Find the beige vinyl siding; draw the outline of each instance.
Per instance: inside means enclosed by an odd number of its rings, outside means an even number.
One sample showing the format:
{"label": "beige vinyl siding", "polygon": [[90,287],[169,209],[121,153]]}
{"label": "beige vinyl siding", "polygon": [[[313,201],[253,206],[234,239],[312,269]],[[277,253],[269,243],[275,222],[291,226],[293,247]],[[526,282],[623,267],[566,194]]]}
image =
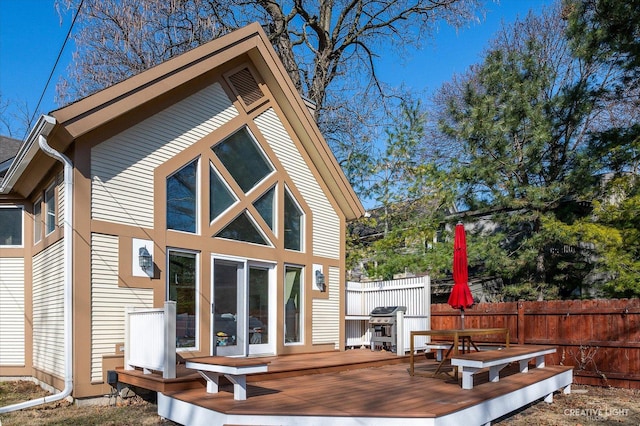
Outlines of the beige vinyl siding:
{"label": "beige vinyl siding", "polygon": [[92,237],[91,252],[92,273],[91,282],[91,302],[92,306],[91,329],[91,382],[103,382],[102,361],[103,355],[113,354],[116,344],[124,342],[124,317],[125,307],[130,306],[149,308],[153,307],[153,289],[131,289],[118,287],[118,252],[119,248],[118,237],[114,236],[94,233]]}
{"label": "beige vinyl siding", "polygon": [[154,189],[153,175],[155,168],[212,132],[236,116],[238,112],[230,101],[220,85],[216,83],[185,99],[98,145],[92,151],[91,167],[92,179],[92,218],[132,226],[153,227],[154,221],[153,197]]}
{"label": "beige vinyl siding", "polygon": [[325,299],[313,299],[312,313],[313,317],[312,326],[312,344],[318,344],[335,343],[335,348],[338,349],[340,344],[339,340],[340,320],[341,316],[340,311],[340,269],[335,267],[328,267],[328,277],[327,289],[329,298]]}
{"label": "beige vinyl siding", "polygon": [[34,367],[61,378],[64,377],[64,271],[64,260],[63,239],[33,257],[33,363]]}
{"label": "beige vinyl siding", "polygon": [[310,170],[311,165],[306,164],[302,156],[286,131],[281,121],[273,109],[269,109],[255,119],[257,126],[273,150],[298,189],[313,212],[313,255],[334,259],[338,259],[340,255],[340,221],[338,216]]}
{"label": "beige vinyl siding", "polygon": [[24,258],[0,258],[0,366],[21,366],[25,364],[25,324],[24,317],[25,311],[24,288]]}

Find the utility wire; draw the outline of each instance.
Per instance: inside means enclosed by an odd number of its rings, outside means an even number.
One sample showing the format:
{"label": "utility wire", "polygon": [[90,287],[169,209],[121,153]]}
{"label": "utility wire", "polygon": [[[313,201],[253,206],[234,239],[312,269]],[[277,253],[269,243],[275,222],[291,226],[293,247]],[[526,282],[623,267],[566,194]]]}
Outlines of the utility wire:
{"label": "utility wire", "polygon": [[44,97],[48,87],[53,77],[55,71],[69,39],[73,29],[74,25],[82,7],[85,0],[81,0],[66,36],[62,46],[59,52],[53,67],[50,73],[47,81],[32,115],[28,123],[27,127],[26,132],[22,139],[24,140],[28,134],[28,133],[37,114],[41,103]]}

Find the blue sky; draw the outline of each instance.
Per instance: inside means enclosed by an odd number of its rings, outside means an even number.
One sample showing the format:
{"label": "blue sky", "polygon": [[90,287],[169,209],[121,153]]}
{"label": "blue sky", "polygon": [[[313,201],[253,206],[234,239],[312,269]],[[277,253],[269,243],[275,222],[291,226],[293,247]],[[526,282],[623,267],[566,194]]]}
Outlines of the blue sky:
{"label": "blue sky", "polygon": [[[54,6],[55,0],[0,0],[0,91],[3,102],[27,104],[31,111],[35,108],[42,94],[72,21],[71,13],[61,20]],[[471,65],[479,61],[488,41],[499,28],[502,22],[509,23],[514,21],[517,16],[524,17],[529,10],[539,11],[545,6],[552,4],[554,0],[501,0],[499,4],[488,3],[485,21],[458,31],[445,26],[441,27],[432,41],[425,42],[422,50],[411,54],[409,58],[401,61],[394,57],[382,62],[380,68],[382,78],[387,84],[396,85],[403,83],[410,89],[428,93],[436,89],[444,82],[449,80],[454,73],[462,73]],[[72,60],[74,45],[68,42],[43,98],[39,111],[50,112],[58,107],[55,102],[55,87],[60,75],[65,72]],[[13,135],[19,139],[24,135]]]}

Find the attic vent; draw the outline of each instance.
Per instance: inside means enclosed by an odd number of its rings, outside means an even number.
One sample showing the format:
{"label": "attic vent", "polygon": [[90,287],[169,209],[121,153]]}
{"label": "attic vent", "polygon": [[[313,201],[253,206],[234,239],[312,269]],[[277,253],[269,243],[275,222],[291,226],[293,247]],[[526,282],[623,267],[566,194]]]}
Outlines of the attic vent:
{"label": "attic vent", "polygon": [[238,72],[229,76],[229,80],[241,98],[244,104],[248,106],[261,99],[264,95],[253,76],[248,68],[244,68]]}

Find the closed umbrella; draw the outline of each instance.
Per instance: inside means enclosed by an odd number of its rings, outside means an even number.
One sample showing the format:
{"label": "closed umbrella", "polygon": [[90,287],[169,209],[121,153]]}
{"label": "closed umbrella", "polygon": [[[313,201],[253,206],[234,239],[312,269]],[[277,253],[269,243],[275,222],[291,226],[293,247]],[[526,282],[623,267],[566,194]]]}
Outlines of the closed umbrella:
{"label": "closed umbrella", "polygon": [[464,329],[464,310],[472,306],[474,302],[471,292],[468,285],[468,266],[466,240],[464,226],[462,223],[458,223],[455,229],[453,263],[453,273],[454,285],[448,300],[448,304],[455,309],[460,309],[461,315],[461,328]]}

